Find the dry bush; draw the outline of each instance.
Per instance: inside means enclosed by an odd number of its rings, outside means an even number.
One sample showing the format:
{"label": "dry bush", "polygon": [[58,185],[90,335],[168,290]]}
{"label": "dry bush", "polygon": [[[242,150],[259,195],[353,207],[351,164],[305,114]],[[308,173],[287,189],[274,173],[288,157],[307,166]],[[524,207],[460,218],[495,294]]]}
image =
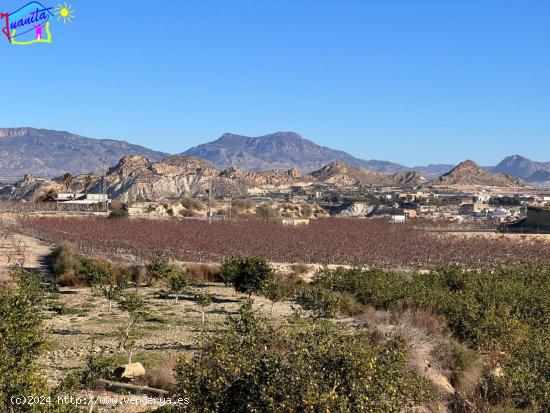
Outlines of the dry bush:
{"label": "dry bush", "polygon": [[50,256],[50,266],[54,274],[61,275],[71,271],[77,272],[80,268],[80,252],[77,246],[69,242],[63,242],[57,247],[53,251]]}
{"label": "dry bush", "polygon": [[132,281],[138,285],[147,285],[151,283],[151,278],[148,271],[146,267],[142,265],[138,265],[140,266],[132,266],[128,268],[130,272],[132,280]]}
{"label": "dry bush", "polygon": [[191,279],[192,279],[196,282],[223,282],[223,281],[220,275],[220,269],[218,265],[212,264],[187,264],[186,267],[187,272]]}
{"label": "dry bush", "polygon": [[112,203],[111,201],[111,208],[110,206],[111,211],[123,211],[125,208],[123,203],[117,201],[113,201]]}
{"label": "dry bush", "polygon": [[273,276],[273,281],[281,285],[283,289],[287,294],[288,297],[292,296],[307,287],[308,284],[301,278],[293,274],[289,275],[277,272]]}
{"label": "dry bush", "polygon": [[444,317],[435,313],[432,308],[409,308],[411,301],[402,300],[397,306],[392,308],[391,315],[392,313],[391,322],[402,327],[417,329],[430,336],[439,337],[446,337],[450,334],[447,327],[447,323]]}
{"label": "dry bush", "polygon": [[168,390],[168,391],[172,390],[176,382],[174,374],[174,365],[172,360],[167,360],[161,365],[148,369],[148,370],[144,379],[148,386],[159,389]]}
{"label": "dry bush", "polygon": [[57,282],[59,286],[64,287],[69,287],[82,288],[88,286],[87,282],[79,277],[74,270],[70,270],[57,277]]}
{"label": "dry bush", "polygon": [[187,209],[188,210],[194,210],[199,211],[204,209],[204,204],[199,200],[194,198],[186,197],[181,201],[181,205]]}
{"label": "dry bush", "polygon": [[297,264],[292,264],[290,267],[294,273],[294,274],[299,275],[303,275],[307,273],[311,270],[312,267],[311,266],[304,263],[295,263]]}

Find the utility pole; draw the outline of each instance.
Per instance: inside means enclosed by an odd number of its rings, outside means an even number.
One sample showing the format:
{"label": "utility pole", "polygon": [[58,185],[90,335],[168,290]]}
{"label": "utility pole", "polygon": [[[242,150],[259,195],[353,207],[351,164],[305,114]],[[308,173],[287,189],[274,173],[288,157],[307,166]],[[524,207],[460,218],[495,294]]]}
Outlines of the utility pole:
{"label": "utility pole", "polygon": [[105,179],[106,175],[106,167],[107,159],[105,155],[102,155],[100,161],[101,159],[102,167],[102,176],[101,189],[101,193],[100,197],[101,203],[105,202],[105,212],[108,212],[108,204],[106,194],[105,195],[106,189]]}
{"label": "utility pole", "polygon": [[211,223],[212,221],[212,182],[210,179],[209,183],[209,187],[208,191],[209,195],[208,204],[208,222]]}

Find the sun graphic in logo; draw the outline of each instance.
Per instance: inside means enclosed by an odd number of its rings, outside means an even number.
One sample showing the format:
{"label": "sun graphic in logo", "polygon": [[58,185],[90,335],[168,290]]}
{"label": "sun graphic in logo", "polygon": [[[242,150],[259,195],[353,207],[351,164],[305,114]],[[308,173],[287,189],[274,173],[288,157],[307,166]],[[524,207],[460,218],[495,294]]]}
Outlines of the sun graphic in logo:
{"label": "sun graphic in logo", "polygon": [[54,9],[55,14],[58,15],[57,20],[63,19],[64,24],[65,23],[70,23],[75,16],[74,15],[74,11],[72,7],[72,4],[67,5],[67,3],[63,3],[65,4],[58,4],[56,9]]}

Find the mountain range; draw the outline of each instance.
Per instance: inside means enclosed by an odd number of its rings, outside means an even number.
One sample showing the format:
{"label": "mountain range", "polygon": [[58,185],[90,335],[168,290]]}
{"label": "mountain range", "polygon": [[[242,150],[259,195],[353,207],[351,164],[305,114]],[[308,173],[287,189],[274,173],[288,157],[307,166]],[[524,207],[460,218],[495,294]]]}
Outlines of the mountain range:
{"label": "mountain range", "polygon": [[[214,141],[188,149],[180,155],[202,158],[220,170],[234,168],[254,172],[270,170],[284,171],[296,168],[303,173],[316,171],[336,161],[358,168],[392,175],[396,174],[416,171],[428,180],[442,176],[453,169],[454,165],[436,164],[425,166],[408,167],[388,161],[359,159],[345,152],[318,145],[292,132],[278,132],[273,134],[257,137],[250,137],[227,133]],[[66,172],[77,174],[100,171],[101,167],[100,157],[105,157],[107,166],[111,167],[117,164],[120,159],[127,155],[137,155],[145,157],[154,162],[167,158],[169,154],[153,150],[123,141],[110,139],[92,139],[66,132],[29,128],[8,128],[0,130],[0,182],[7,177],[19,177],[25,174],[31,174],[44,177],[52,177],[61,175]],[[530,183],[550,187],[550,162],[535,162],[516,154],[506,158],[496,166],[483,168],[489,172],[511,175]]]}

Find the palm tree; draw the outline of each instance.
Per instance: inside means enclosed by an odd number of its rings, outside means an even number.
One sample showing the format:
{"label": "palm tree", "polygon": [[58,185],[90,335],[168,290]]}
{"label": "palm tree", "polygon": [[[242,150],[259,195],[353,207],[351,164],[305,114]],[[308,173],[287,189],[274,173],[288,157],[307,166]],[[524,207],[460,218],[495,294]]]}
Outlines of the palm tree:
{"label": "palm tree", "polygon": [[70,191],[72,185],[74,181],[74,176],[70,173],[65,173],[62,178],[62,181],[68,191]]}
{"label": "palm tree", "polygon": [[93,181],[93,177],[90,175],[86,175],[86,176],[84,179],[84,184],[85,194],[88,195],[88,191],[90,186],[92,185]]}

